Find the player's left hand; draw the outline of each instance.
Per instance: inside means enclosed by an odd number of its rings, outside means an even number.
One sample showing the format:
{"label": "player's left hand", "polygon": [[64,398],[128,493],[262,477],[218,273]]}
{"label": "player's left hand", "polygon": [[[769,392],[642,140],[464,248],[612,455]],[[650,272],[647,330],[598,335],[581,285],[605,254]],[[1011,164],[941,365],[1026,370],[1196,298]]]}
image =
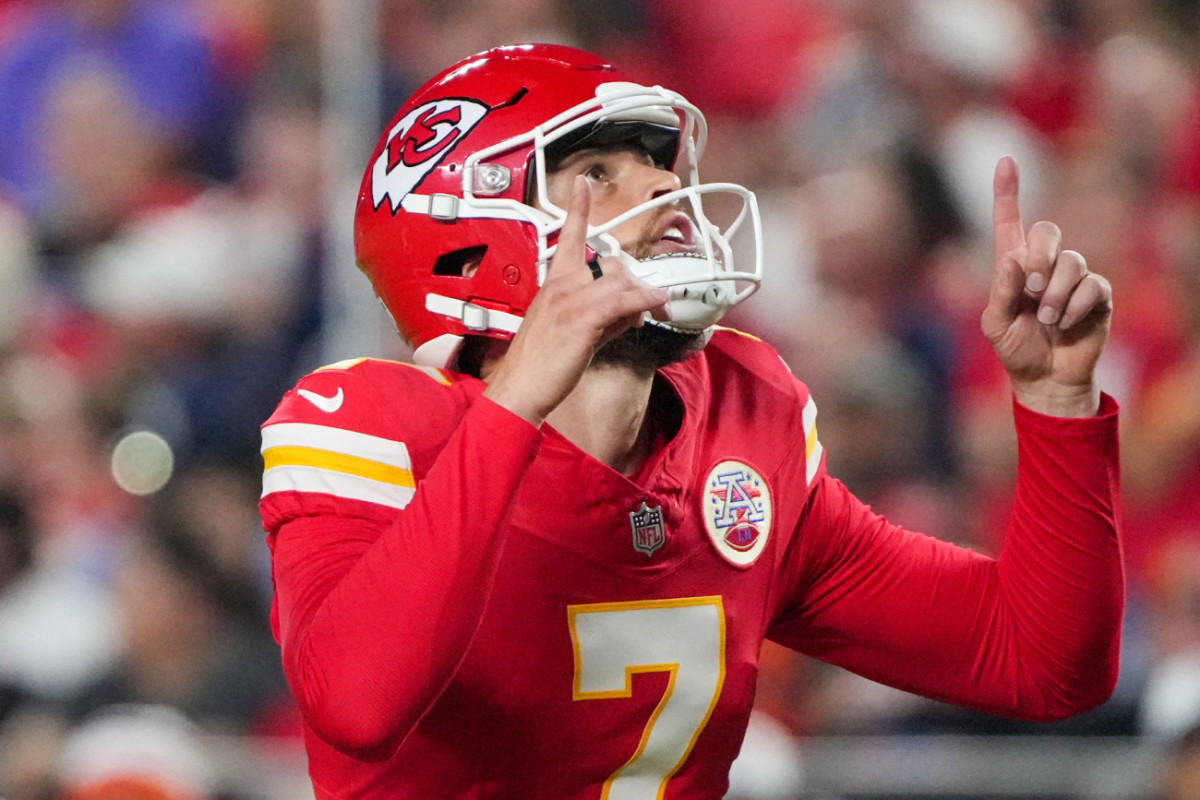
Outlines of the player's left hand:
{"label": "player's left hand", "polygon": [[1062,234],[1058,226],[1043,220],[1024,230],[1018,200],[1018,177],[1016,161],[1006,155],[997,165],[994,178],[994,214],[995,259],[989,300],[980,325],[1010,377],[1017,401],[1035,411],[1058,416],[1089,416],[1099,408],[1099,390],[1095,382],[1095,367],[1108,338],[1112,309],[1112,287],[1103,276],[1089,272],[1082,254],[1062,248]]}

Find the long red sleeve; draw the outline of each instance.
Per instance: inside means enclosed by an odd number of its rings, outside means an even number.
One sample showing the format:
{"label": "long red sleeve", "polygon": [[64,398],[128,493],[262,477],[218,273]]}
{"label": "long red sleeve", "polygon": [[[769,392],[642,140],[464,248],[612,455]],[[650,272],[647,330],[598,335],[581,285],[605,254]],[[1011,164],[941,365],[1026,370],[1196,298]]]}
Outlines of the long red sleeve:
{"label": "long red sleeve", "polygon": [[536,452],[542,435],[532,426],[486,399],[479,399],[465,414],[408,503],[386,529],[346,516],[300,516],[286,523],[273,538],[274,571],[284,669],[308,724],[319,736],[337,748],[364,758],[379,758],[392,751],[414,727],[450,681],[472,639],[484,611],[503,544],[504,524],[517,488]]}
{"label": "long red sleeve", "polygon": [[995,713],[1047,721],[1082,712],[1106,700],[1116,684],[1124,583],[1119,537],[1119,484],[1116,404],[1107,396],[1097,418],[1063,419],[1043,416],[1016,405],[1019,469],[1012,522],[1003,550],[996,560],[891,525],[854,499],[839,482],[828,479],[814,495],[792,553],[799,578],[792,603],[769,633],[773,639],[886,684],[934,698]]}

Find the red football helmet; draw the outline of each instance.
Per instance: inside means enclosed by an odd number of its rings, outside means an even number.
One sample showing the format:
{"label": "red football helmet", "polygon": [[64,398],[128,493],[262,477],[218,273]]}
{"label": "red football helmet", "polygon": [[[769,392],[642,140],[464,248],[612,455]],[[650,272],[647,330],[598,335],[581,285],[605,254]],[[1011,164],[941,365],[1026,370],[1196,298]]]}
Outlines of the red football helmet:
{"label": "red football helmet", "polygon": [[[362,182],[355,215],[355,257],[420,363],[443,368],[452,364],[464,334],[511,338],[541,283],[566,213],[546,196],[547,165],[574,149],[634,139],[664,168],[676,170],[683,188],[638,206],[603,225],[589,227],[588,243],[600,256],[618,256],[645,282],[671,288],[671,327],[701,331],[756,289],[761,275],[761,225],[754,195],[736,184],[700,184],[696,167],[707,136],[701,112],[672,90],[638,85],[599,57],[555,44],[501,47],[473,56],[443,71],[415,93],[397,113],[375,148]],[[686,210],[696,228],[689,252],[636,260],[624,253],[608,231],[632,217],[669,203]],[[734,196],[728,225],[716,224],[705,214],[701,198],[716,191]],[[740,271],[734,268],[734,250],[752,266]]]}

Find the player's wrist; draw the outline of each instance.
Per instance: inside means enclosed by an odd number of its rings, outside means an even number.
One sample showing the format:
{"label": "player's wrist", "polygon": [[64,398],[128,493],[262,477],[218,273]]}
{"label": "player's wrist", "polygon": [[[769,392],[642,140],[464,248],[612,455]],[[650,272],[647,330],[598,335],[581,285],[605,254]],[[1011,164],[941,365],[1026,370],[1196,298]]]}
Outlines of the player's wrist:
{"label": "player's wrist", "polygon": [[541,409],[540,405],[531,401],[523,392],[509,388],[502,380],[498,383],[492,383],[483,391],[483,396],[528,422],[535,427],[540,427],[544,421],[547,413]]}
{"label": "player's wrist", "polygon": [[1100,388],[1093,382],[1066,385],[1054,381],[1044,380],[1043,381],[1023,382],[1013,381],[1012,388],[1014,397],[1019,404],[1028,409],[1048,416],[1063,417],[1085,417],[1094,416],[1100,409]]}

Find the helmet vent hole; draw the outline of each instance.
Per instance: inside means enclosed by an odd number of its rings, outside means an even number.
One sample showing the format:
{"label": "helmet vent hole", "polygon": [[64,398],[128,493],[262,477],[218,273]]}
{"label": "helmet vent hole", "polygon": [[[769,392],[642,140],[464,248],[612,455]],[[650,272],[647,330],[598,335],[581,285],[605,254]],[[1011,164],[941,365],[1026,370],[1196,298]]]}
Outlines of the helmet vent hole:
{"label": "helmet vent hole", "polygon": [[446,253],[438,257],[433,266],[433,274],[441,276],[462,277],[472,277],[477,270],[487,250],[487,245],[477,245]]}

